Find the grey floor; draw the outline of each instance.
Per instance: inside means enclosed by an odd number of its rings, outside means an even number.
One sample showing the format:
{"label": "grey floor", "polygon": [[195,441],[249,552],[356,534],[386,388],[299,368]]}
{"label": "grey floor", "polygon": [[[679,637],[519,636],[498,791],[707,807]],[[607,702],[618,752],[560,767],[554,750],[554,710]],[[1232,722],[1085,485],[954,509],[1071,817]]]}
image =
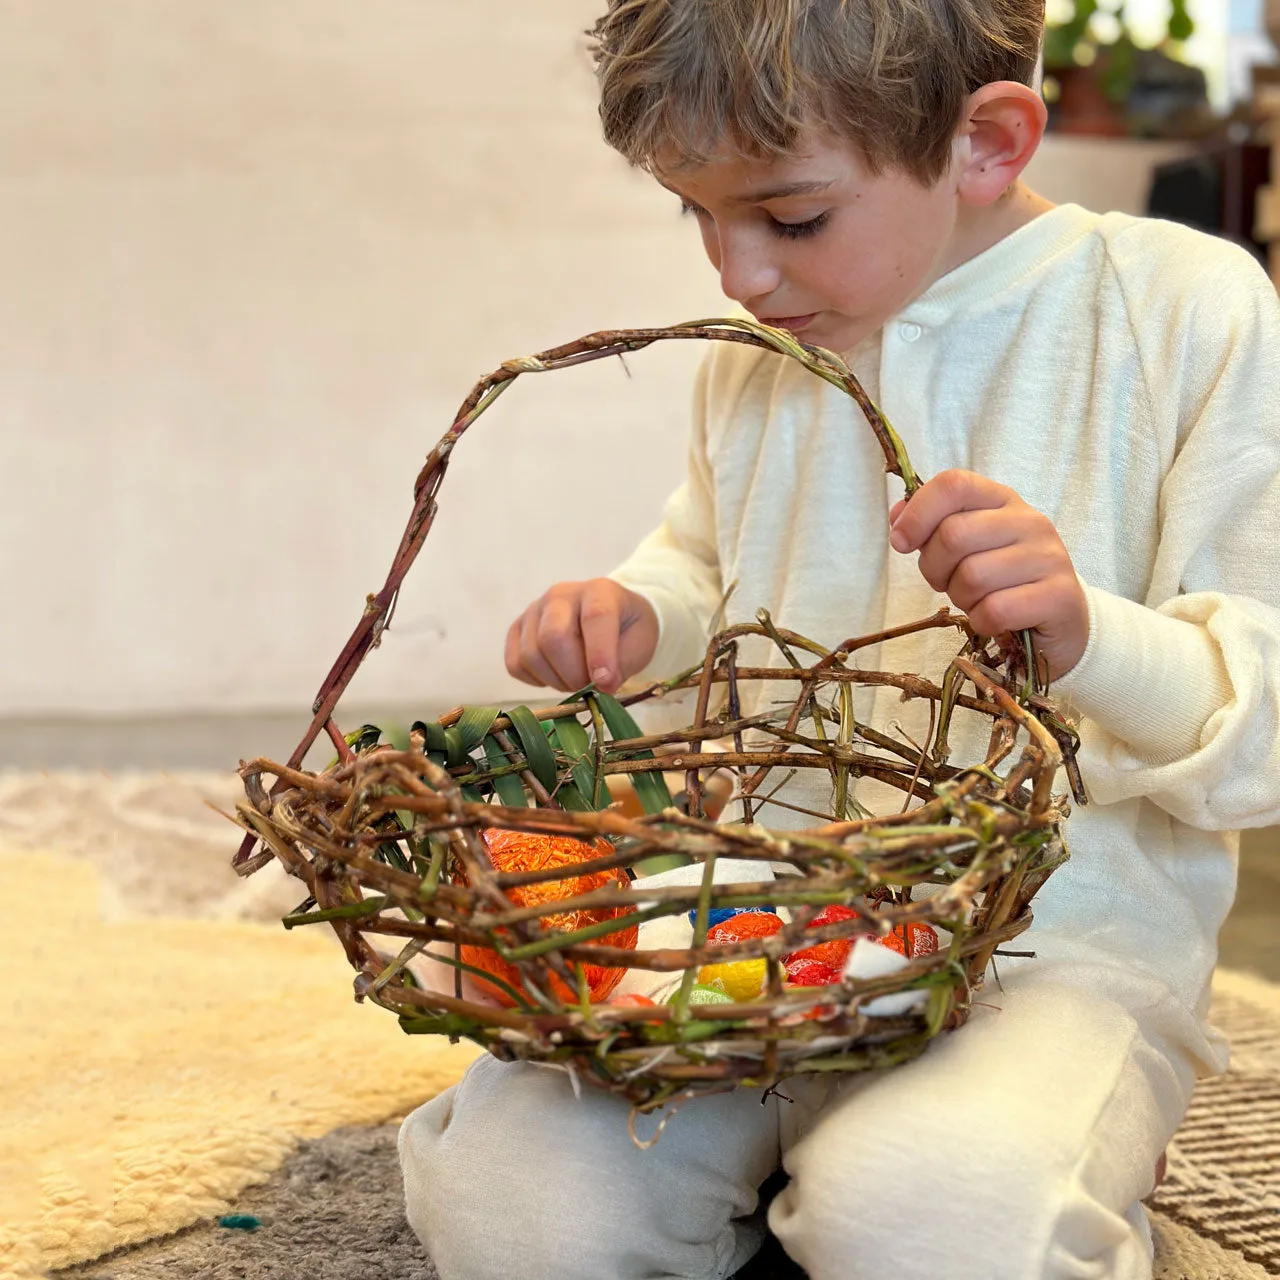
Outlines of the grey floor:
{"label": "grey floor", "polygon": [[[233,769],[240,759],[263,755],[282,762],[288,758],[306,726],[305,716],[297,713],[83,720],[49,718],[0,721],[0,769]],[[1235,907],[1221,935],[1221,962],[1228,967],[1250,970],[1280,982],[1280,828],[1245,833],[1242,845],[1239,888]],[[446,708],[420,708],[407,718],[402,710],[372,707],[347,710],[343,724],[352,727],[367,721],[385,726],[402,725],[419,715],[437,715]],[[329,743],[321,741],[306,758],[308,767],[322,767],[333,753]]]}

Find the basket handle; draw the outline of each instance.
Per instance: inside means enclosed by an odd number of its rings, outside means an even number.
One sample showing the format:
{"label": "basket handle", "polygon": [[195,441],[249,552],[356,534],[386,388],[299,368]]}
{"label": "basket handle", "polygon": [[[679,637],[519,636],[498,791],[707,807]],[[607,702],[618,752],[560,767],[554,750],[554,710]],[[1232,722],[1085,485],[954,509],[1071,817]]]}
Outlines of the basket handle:
{"label": "basket handle", "polygon": [[[922,485],[897,434],[840,355],[823,348],[802,344],[791,333],[742,318],[732,317],[687,322],[666,328],[601,331],[534,355],[508,360],[476,384],[461,406],[450,429],[431,450],[415,482],[413,509],[383,589],[368,596],[359,622],[321,686],[313,705],[313,720],[289,760],[289,768],[296,770],[322,730],[327,732],[342,756],[351,752],[330,716],[368,651],[378,645],[392,618],[401,584],[432,527],[437,510],[436,498],[457,440],[520,375],[559,369],[637,351],[663,340],[704,339],[737,342],[786,355],[850,396],[857,404],[874,433],[886,458],[886,472],[901,477],[908,498]],[[233,867],[245,874],[257,836],[247,835],[233,860]],[[282,784],[278,779],[273,794]]]}

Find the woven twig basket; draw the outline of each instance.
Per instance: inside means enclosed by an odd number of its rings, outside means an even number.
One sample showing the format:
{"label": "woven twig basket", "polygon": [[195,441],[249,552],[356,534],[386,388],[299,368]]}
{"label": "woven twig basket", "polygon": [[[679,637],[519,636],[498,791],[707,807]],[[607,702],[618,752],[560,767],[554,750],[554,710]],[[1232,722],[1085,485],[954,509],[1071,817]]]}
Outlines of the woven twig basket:
{"label": "woven twig basket", "polygon": [[[1074,733],[1047,696],[1028,637],[987,641],[949,610],[890,632],[847,640],[831,650],[777,626],[767,614],[715,634],[700,666],[619,701],[591,689],[545,709],[469,707],[414,728],[408,751],[384,743],[374,726],[344,736],[333,719],[334,708],[359,664],[391,620],[398,588],[433,523],[438,491],[457,439],[517,376],[631,352],[663,339],[702,338],[748,343],[788,356],[854,397],[908,495],[920,486],[899,439],[839,357],[747,320],[714,320],[655,330],[606,332],[504,365],[476,386],[418,476],[413,512],[384,589],[373,596],[316,699],[312,724],[287,765],[259,759],[241,765],[248,800],[237,808],[247,834],[233,863],[246,876],[275,856],[309,893],[285,924],[330,923],[357,972],[356,994],[397,1014],[405,1031],[470,1037],[501,1058],[549,1062],[625,1096],[642,1112],[677,1098],[744,1085],[771,1086],[794,1073],[884,1067],[912,1058],[936,1033],[962,1023],[996,949],[1029,926],[1031,899],[1066,856],[1059,832],[1068,804],[1050,789],[1063,764],[1079,800]],[[943,945],[885,975],[808,987],[788,984],[782,956],[825,941],[897,933],[906,942],[922,923],[939,929]],[[770,832],[759,821],[779,772],[817,768],[832,779],[832,819],[801,832]],[[955,630],[959,655],[938,677],[856,669],[849,661],[860,650],[934,627]],[[931,736],[919,749],[853,718],[851,690],[854,685],[888,685],[931,703]],[[582,862],[518,871],[496,871],[487,831],[578,837],[590,843]],[[647,969],[679,980],[668,1003],[636,1006],[591,1001],[590,967]],[[700,965],[764,960],[762,993],[752,1000],[706,1005],[693,1000]],[[644,737],[625,707],[683,690],[697,690],[693,725],[681,731]],[[767,906],[786,922],[778,933],[714,947],[706,942],[711,913]],[[956,705],[990,718],[990,746],[982,761],[950,762],[946,733]],[[692,917],[689,945],[635,950],[619,930],[686,913]],[[899,790],[904,810],[877,818],[857,811],[852,783],[864,775]],[[729,771],[737,789],[732,822],[703,817],[704,779],[708,770]],[[652,887],[630,877],[659,857],[702,866],[690,883]],[[606,779],[628,774],[647,813],[631,818],[610,807]],[[764,636],[786,664],[752,668],[738,665],[738,641]],[[463,960],[464,947],[497,952],[518,980],[507,983]],[[335,743],[339,759],[318,775],[300,765],[322,730]],[[718,884],[714,868],[724,858],[759,863],[757,879]],[[810,928],[815,913],[835,903],[851,909],[849,918]],[[672,802],[662,775],[674,769],[686,775],[680,803]],[[596,913],[568,932],[552,923],[572,912]],[[451,979],[446,984],[421,978],[425,958]]]}

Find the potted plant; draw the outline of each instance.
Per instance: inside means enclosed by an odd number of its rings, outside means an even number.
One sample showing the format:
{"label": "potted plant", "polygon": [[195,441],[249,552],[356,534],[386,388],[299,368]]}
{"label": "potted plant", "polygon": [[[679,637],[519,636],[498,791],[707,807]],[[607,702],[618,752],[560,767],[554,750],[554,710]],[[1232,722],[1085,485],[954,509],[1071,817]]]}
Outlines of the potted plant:
{"label": "potted plant", "polygon": [[1180,119],[1175,131],[1185,132],[1188,112],[1199,120],[1207,107],[1203,73],[1187,65],[1176,55],[1195,29],[1185,0],[1173,0],[1162,38],[1154,49],[1137,45],[1125,21],[1124,4],[1116,10],[1104,9],[1097,0],[1060,0],[1058,15],[1051,9],[1044,42],[1045,96],[1050,108],[1050,127],[1060,132],[1108,136],[1161,135],[1172,118]]}

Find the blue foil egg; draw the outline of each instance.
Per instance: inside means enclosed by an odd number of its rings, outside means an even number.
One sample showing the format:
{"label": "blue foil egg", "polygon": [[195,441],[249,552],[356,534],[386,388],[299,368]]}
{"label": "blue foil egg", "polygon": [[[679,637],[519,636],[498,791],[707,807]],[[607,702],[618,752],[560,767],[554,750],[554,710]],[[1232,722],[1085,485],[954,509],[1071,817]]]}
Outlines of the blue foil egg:
{"label": "blue foil egg", "polygon": [[[770,905],[762,907],[756,907],[725,909],[711,908],[708,913],[708,929],[730,918],[741,914],[752,913],[760,913],[777,914],[776,909]],[[690,923],[696,925],[696,909],[687,912]]]}

